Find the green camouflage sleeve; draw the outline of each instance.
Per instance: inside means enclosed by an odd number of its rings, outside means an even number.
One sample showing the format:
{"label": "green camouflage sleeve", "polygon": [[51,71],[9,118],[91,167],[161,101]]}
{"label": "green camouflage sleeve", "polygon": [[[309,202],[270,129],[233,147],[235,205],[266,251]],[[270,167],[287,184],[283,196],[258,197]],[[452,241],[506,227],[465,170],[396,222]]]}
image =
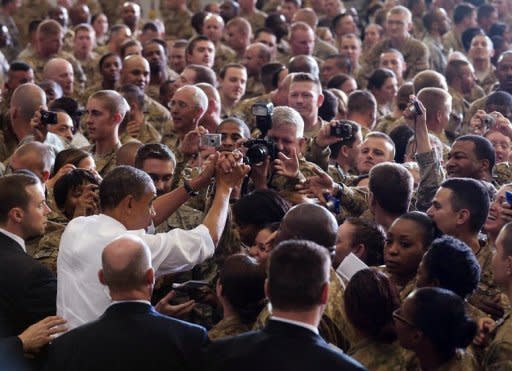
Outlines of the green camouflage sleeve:
{"label": "green camouflage sleeve", "polygon": [[439,160],[436,157],[435,151],[433,150],[430,152],[416,154],[415,158],[418,163],[420,171],[420,182],[416,194],[416,209],[420,211],[426,211],[430,206],[437,190],[445,179],[445,175]]}

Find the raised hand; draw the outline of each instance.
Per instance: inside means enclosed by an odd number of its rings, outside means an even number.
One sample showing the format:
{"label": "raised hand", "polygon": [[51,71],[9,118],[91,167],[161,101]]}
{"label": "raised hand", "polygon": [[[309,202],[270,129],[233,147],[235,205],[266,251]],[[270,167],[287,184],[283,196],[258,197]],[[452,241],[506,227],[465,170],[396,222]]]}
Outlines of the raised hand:
{"label": "raised hand", "polygon": [[289,157],[280,152],[278,154],[278,158],[274,160],[273,166],[275,171],[278,175],[282,175],[287,177],[294,178],[298,176],[299,170],[299,160],[295,148],[291,148],[291,156]]}

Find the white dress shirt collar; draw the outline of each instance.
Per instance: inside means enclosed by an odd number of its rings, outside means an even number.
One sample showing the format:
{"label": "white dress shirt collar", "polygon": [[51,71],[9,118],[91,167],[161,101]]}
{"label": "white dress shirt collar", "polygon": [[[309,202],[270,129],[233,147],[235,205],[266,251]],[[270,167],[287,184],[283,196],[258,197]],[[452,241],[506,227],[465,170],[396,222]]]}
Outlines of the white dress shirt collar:
{"label": "white dress shirt collar", "polygon": [[25,253],[26,253],[25,241],[21,237],[2,228],[0,228],[0,232],[4,234],[12,239],[18,243],[22,248]]}

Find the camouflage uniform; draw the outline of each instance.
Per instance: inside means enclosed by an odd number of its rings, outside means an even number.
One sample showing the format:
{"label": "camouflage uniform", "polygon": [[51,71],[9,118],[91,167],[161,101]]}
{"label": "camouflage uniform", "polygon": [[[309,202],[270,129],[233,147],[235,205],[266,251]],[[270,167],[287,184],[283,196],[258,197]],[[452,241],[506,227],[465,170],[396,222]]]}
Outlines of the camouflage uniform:
{"label": "camouflage uniform", "polygon": [[493,183],[494,183],[499,187],[505,184],[510,183],[512,182],[512,167],[510,163],[508,162],[503,162],[496,164],[493,169]]}
{"label": "camouflage uniform", "polygon": [[401,117],[397,119],[394,115],[394,114],[395,113],[391,112],[381,117],[378,121],[376,125],[374,130],[382,132],[388,134],[396,127],[402,125],[400,124],[405,124],[405,120]]}
{"label": "camouflage uniform", "polygon": [[36,53],[36,51],[33,45],[29,43],[28,43],[26,47],[20,52],[16,58],[18,60],[26,60],[32,58],[33,58]]}
{"label": "camouflage uniform", "polygon": [[269,94],[265,94],[255,97],[244,99],[235,106],[232,111],[233,116],[235,116],[239,118],[246,123],[251,131],[252,133],[256,128],[256,121],[254,116],[252,113],[252,107],[254,104],[259,102],[264,103],[272,103],[270,92]]}
{"label": "camouflage uniform", "polygon": [[235,316],[235,317],[224,318],[218,323],[214,326],[208,331],[208,336],[210,340],[214,340],[224,338],[241,334],[247,332],[251,331],[251,326],[245,324],[241,321],[239,317]]}
{"label": "camouflage uniform", "polygon": [[455,30],[451,30],[442,36],[442,42],[445,53],[449,54],[453,51],[458,51],[464,53],[462,54],[466,54],[466,52],[463,45],[460,37],[456,35]]}
{"label": "camouflage uniform", "polygon": [[495,67],[491,64],[488,72],[478,83],[482,88],[485,92],[487,94],[491,92],[492,92],[492,88],[498,81],[497,77],[495,73]]}
{"label": "camouflage uniform", "polygon": [[[394,48],[399,50],[402,54],[407,65],[407,70],[404,76],[404,80],[412,79],[417,73],[429,68],[429,55],[427,47],[418,40],[411,37],[410,36],[400,48],[394,47]],[[389,39],[384,39],[374,46],[369,52],[367,62],[363,67],[363,74],[367,79],[375,69],[378,68],[382,52],[393,47]]]}
{"label": "camouflage uniform", "polygon": [[355,185],[354,184],[355,180],[359,178],[359,176],[353,174],[347,173],[337,164],[332,164],[328,166],[328,168],[327,173],[330,175],[334,182],[343,184],[350,187]]}
{"label": "camouflage uniform", "polygon": [[246,87],[246,92],[244,96],[248,98],[257,97],[261,96],[265,94],[265,90],[263,84],[253,76],[249,76],[247,80]]}
{"label": "camouflage uniform", "polygon": [[116,154],[117,150],[121,147],[121,143],[119,141],[114,149],[106,155],[100,156],[95,153],[95,144],[85,148],[85,150],[92,154],[96,164],[96,169],[99,174],[103,177],[110,171],[116,167]]}
{"label": "camouflage uniform", "polygon": [[14,12],[13,17],[21,36],[21,41],[22,45],[29,41],[28,24],[33,20],[39,19],[43,19],[48,14],[48,10],[50,5],[48,0],[23,0],[21,7]]}
{"label": "camouflage uniform", "polygon": [[264,27],[266,18],[267,18],[267,14],[257,9],[255,9],[250,15],[240,14],[240,16],[246,19],[250,24],[253,31],[254,32],[259,29]]}
{"label": "camouflage uniform", "polygon": [[115,21],[119,16],[119,11],[121,8],[124,1],[116,0],[99,0],[100,5],[107,17],[109,21],[109,24],[113,24]]}
{"label": "camouflage uniform", "polygon": [[[353,330],[346,319],[343,307],[341,306],[344,290],[342,282],[340,278],[331,267],[330,274],[329,299],[322,317],[318,328],[320,334],[325,341],[332,344],[345,351],[350,347],[350,341],[357,341]],[[257,330],[262,329],[266,324],[270,315],[270,307],[268,304],[260,313],[252,329]]]}
{"label": "camouflage uniform", "polygon": [[119,139],[122,144],[129,142],[134,141],[140,142],[144,144],[151,143],[160,143],[162,137],[151,125],[145,122],[140,127],[138,135],[135,138],[129,135],[125,128],[119,130]]}
{"label": "camouflage uniform", "polygon": [[237,57],[236,53],[233,49],[226,45],[222,43],[218,43],[215,48],[215,56],[213,69],[218,75],[222,68],[226,65],[230,63],[237,63]]}
{"label": "camouflage uniform", "polygon": [[[367,187],[348,187],[343,184],[341,184],[343,188],[340,198],[341,211],[337,218],[339,223],[348,217],[359,217],[368,210],[368,194],[369,192]],[[360,178],[357,178],[353,181],[356,181]]]}
{"label": "camouflage uniform", "polygon": [[[437,371],[475,371],[479,370],[478,364],[473,356],[470,352],[464,351],[459,349],[453,357],[443,364],[437,368]],[[420,371],[422,370],[418,360],[414,353],[408,352],[406,354],[406,364],[404,369],[407,371]]]}
{"label": "camouflage uniform", "polygon": [[0,162],[5,162],[13,154],[19,143],[19,141],[13,131],[10,125],[8,125],[2,130],[0,130]]}
{"label": "camouflage uniform", "polygon": [[321,39],[317,36],[315,34],[315,47],[314,45],[313,55],[318,58],[322,60],[324,60],[328,57],[332,55],[338,54],[338,50],[333,46],[327,42]]}
{"label": "camouflage uniform", "polygon": [[480,250],[475,255],[481,268],[480,279],[477,289],[468,300],[471,304],[484,311],[484,308],[480,307],[481,300],[493,300],[499,297],[500,303],[505,309],[510,309],[510,304],[508,300],[494,281],[493,277],[492,266],[493,250],[494,250],[488,241],[480,241]]}
{"label": "camouflage uniform", "polygon": [[355,344],[347,351],[347,355],[359,362],[369,370],[376,371],[401,371],[404,363],[404,351],[397,342],[389,343],[377,342],[370,339],[362,339]]}
{"label": "camouflage uniform", "polygon": [[448,92],[452,97],[452,114],[456,115],[457,116],[466,117],[467,114],[470,106],[470,102],[468,100],[467,101],[463,95],[451,88],[450,89],[449,87]]}
{"label": "camouflage uniform", "polygon": [[80,64],[73,55],[63,51],[61,51],[55,55],[47,58],[41,58],[37,53],[22,60],[31,65],[34,71],[34,77],[36,82],[39,82],[43,80],[43,72],[45,64],[52,58],[62,58],[68,61],[72,65],[74,74],[74,95],[79,96],[83,90],[85,85],[86,79],[85,75]]}
{"label": "camouflage uniform", "polygon": [[[171,131],[162,136],[161,143],[167,146],[175,155],[177,164],[175,169],[173,181],[177,182],[179,178],[177,177],[183,170],[186,165],[187,160],[179,149],[181,141],[179,137],[175,132],[171,130]],[[181,163],[182,167],[179,167]]]}
{"label": "camouflage uniform", "polygon": [[101,79],[101,76],[99,74],[99,67],[98,67],[100,56],[96,52],[92,52],[85,60],[81,60],[77,59],[78,63],[79,62],[86,77],[87,87],[96,82],[97,79]]}
{"label": "camouflage uniform", "polygon": [[188,9],[175,11],[166,9],[166,10],[162,12],[162,18],[164,22],[166,33],[169,39],[189,39],[196,35],[191,23],[191,18],[193,14]]}
{"label": "camouflage uniform", "polygon": [[33,257],[48,268],[57,275],[57,260],[59,248],[60,240],[65,228],[64,224],[53,223],[54,225],[54,230],[50,231],[47,230],[44,236],[40,240],[34,253]]}
{"label": "camouflage uniform", "polygon": [[438,158],[434,150],[430,152],[416,154],[415,158],[419,166],[420,172],[420,182],[416,194],[416,209],[420,211],[426,211],[431,205],[433,199],[440,185],[445,180],[445,174]]}
{"label": "camouflage uniform", "polygon": [[155,100],[151,98],[145,94],[144,99],[144,112],[146,121],[161,134],[163,135],[170,131],[172,126],[170,112],[162,105]]}
{"label": "camouflage uniform", "polygon": [[296,185],[305,181],[309,177],[316,175],[313,169],[315,168],[320,169],[317,165],[311,162],[306,161],[301,155],[299,158],[299,170],[297,176],[292,178],[287,177],[282,175],[274,174],[271,177],[271,181],[270,183],[271,187],[277,191],[285,198],[293,204],[295,204],[303,202],[296,190]]}
{"label": "camouflage uniform", "polygon": [[502,319],[498,321],[496,327],[491,331],[495,335],[493,340],[487,348],[483,359],[482,364],[484,370],[512,370],[512,313],[508,312]]}
{"label": "camouflage uniform", "polygon": [[[147,87],[146,93],[149,97],[158,102],[159,102],[160,94],[160,88],[161,84],[157,83],[150,83]],[[166,66],[166,77],[164,81],[165,83],[165,80],[171,80],[175,81],[179,78],[179,74],[178,74],[170,68]]]}
{"label": "camouflage uniform", "polygon": [[320,131],[324,126],[329,125],[329,123],[319,117],[317,123],[312,130],[308,131],[304,130],[304,138],[306,139],[306,143],[305,156],[306,160],[314,163],[324,170],[327,170],[330,154],[331,152],[329,147],[322,148],[316,143],[315,139],[318,135]]}

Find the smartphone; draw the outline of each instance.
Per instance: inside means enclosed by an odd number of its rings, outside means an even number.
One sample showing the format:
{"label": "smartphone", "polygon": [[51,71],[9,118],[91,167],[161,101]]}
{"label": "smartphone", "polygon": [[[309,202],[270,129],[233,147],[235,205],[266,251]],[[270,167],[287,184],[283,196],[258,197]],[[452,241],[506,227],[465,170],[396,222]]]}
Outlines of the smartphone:
{"label": "smartphone", "polygon": [[217,148],[221,146],[221,138],[222,138],[221,134],[203,134],[201,137],[201,146],[203,147],[207,146]]}
{"label": "smartphone", "polygon": [[52,125],[57,124],[58,119],[57,116],[57,112],[49,111],[47,111],[42,109],[40,110],[41,116],[41,123],[44,125]]}
{"label": "smartphone", "polygon": [[512,206],[512,192],[508,191],[505,192],[506,201],[508,204]]}

